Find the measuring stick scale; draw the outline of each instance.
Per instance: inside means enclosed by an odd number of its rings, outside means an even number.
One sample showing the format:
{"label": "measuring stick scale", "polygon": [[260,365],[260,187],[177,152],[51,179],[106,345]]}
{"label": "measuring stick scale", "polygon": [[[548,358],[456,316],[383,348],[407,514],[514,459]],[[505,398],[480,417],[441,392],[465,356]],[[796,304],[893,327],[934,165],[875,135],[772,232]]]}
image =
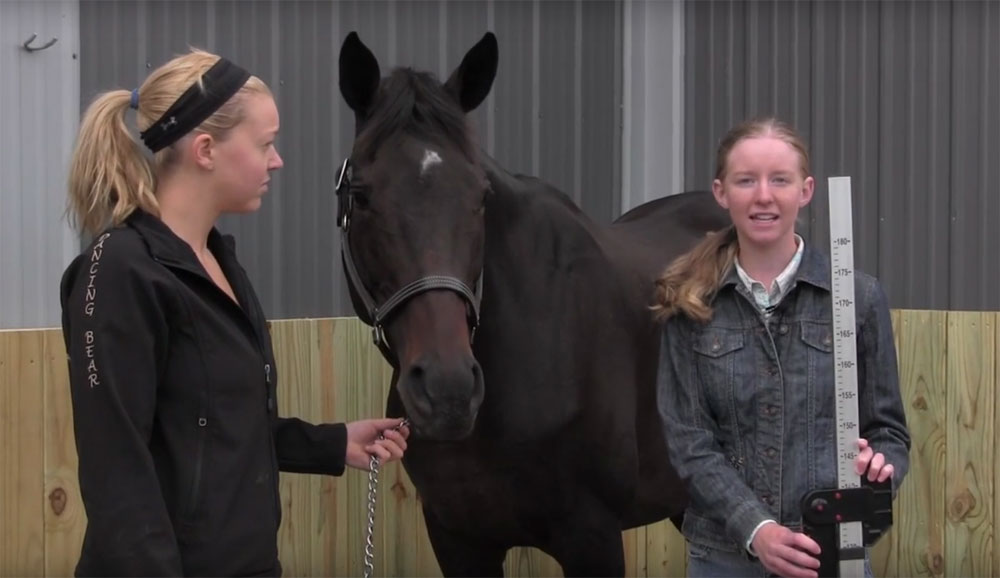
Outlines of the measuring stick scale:
{"label": "measuring stick scale", "polygon": [[[858,452],[856,441],[859,437],[855,296],[853,227],[850,177],[832,177],[828,179],[829,191],[831,257],[831,282],[836,408],[838,488],[845,489],[860,487],[860,476],[855,472],[854,462]],[[863,523],[856,521],[839,524],[840,577],[864,576]]]}

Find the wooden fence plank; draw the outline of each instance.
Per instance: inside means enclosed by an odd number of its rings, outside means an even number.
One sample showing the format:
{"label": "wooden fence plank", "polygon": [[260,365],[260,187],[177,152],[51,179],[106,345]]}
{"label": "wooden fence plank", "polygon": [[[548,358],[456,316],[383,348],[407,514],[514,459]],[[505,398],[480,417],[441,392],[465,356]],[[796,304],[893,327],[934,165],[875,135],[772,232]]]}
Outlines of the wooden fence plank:
{"label": "wooden fence plank", "polygon": [[[356,576],[364,574],[358,561],[361,551],[361,542],[356,535],[360,530],[362,502],[358,493],[357,484],[348,484],[352,473],[347,471],[344,476],[336,481],[336,525],[338,529],[334,547],[334,576]],[[349,320],[337,319],[333,335],[335,413],[337,421],[347,421],[356,417],[357,411],[351,404],[353,400],[353,392],[361,382],[362,369],[365,365],[356,346],[359,342],[360,336],[355,329],[356,325]]]}
{"label": "wooden fence plank", "polygon": [[993,389],[995,397],[995,411],[992,425],[994,432],[993,477],[994,490],[993,549],[991,557],[993,562],[992,576],[1000,576],[1000,552],[998,552],[998,541],[1000,537],[996,535],[1000,530],[1000,427],[997,427],[997,420],[1000,420],[1000,384],[1000,311],[992,313],[992,321],[995,332],[994,339],[994,382]]}
{"label": "wooden fence plank", "polygon": [[947,478],[947,519],[945,538],[945,574],[949,576],[990,576],[993,568],[993,495],[994,447],[995,369],[996,335],[992,315],[976,312],[948,312],[948,365],[946,474]]}
{"label": "wooden fence plank", "polygon": [[67,360],[62,333],[59,329],[42,331],[44,357],[42,369],[42,382],[44,386],[44,476],[45,576],[73,576],[80,553],[87,522],[79,487],[77,466],[78,462],[74,435]]}
{"label": "wooden fence plank", "polygon": [[[357,362],[349,359],[351,338],[347,330],[352,320],[339,318],[332,320],[330,330],[330,347],[322,354],[330,359],[330,367],[324,360],[323,371],[332,371],[332,385],[328,403],[333,413],[333,421],[346,421],[354,417],[347,407],[347,392],[352,387],[357,387],[354,382],[349,381],[349,373]],[[358,573],[350,574],[348,570],[349,563],[348,540],[350,534],[356,530],[349,525],[350,501],[347,485],[342,477],[334,482],[329,506],[326,512],[334,529],[332,549],[332,576],[358,575]],[[352,552],[355,557],[357,552]]]}
{"label": "wooden fence plank", "polygon": [[[326,423],[334,423],[338,421],[336,413],[335,362],[334,339],[335,319],[316,319],[314,323],[314,336],[311,346],[314,386],[318,390],[320,405],[317,420]],[[313,567],[322,568],[322,576],[334,575],[335,565],[334,557],[337,534],[346,530],[336,525],[336,490],[339,479],[329,476],[321,476],[318,481],[320,489],[318,507],[313,514],[314,529],[324,535],[321,551],[313,551]]]}
{"label": "wooden fence plank", "polygon": [[651,578],[672,577],[686,577],[687,552],[685,540],[671,521],[666,520],[646,526],[646,557],[645,561],[646,571],[645,575]]}
{"label": "wooden fence plank", "polygon": [[946,475],[947,369],[947,312],[903,312],[905,322],[899,332],[901,345],[900,350],[901,364],[900,371],[903,396],[912,442],[910,472],[902,487],[896,505],[896,530],[900,538],[900,574],[912,576],[925,575],[941,576],[944,571],[944,546]]}
{"label": "wooden fence plank", "polygon": [[645,552],[646,548],[646,527],[639,527],[623,532],[623,546],[625,562],[625,576],[646,576],[646,556]]}
{"label": "wooden fence plank", "polygon": [[[323,566],[326,534],[317,525],[320,509],[320,476],[288,473],[281,473],[279,485],[281,494],[282,522],[279,532],[279,552],[285,576],[317,576],[331,571]],[[309,320],[296,321],[279,321],[271,324],[271,333],[274,346],[278,392],[279,414],[283,417],[295,417],[311,423],[323,423],[320,389],[314,379],[319,370],[315,366],[318,359],[314,357],[314,322]]]}
{"label": "wooden fence plank", "polygon": [[901,313],[902,324],[897,327],[901,389],[911,437],[910,468],[894,504],[895,522],[893,532],[899,539],[898,571],[895,576],[942,576],[944,572],[945,487],[946,473],[947,344],[948,340],[947,312],[914,311]]}
{"label": "wooden fence plank", "polygon": [[42,367],[44,361],[42,332],[0,331],[0,465],[0,520],[0,576],[15,576],[24,577],[44,575],[44,477],[43,392]]}

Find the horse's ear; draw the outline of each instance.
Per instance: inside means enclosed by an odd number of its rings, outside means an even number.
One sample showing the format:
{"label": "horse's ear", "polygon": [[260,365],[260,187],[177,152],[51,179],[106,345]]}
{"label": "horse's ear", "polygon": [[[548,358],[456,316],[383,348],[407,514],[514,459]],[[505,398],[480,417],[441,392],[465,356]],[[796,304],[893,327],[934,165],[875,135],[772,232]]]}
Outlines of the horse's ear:
{"label": "horse's ear", "polygon": [[356,32],[351,31],[343,42],[339,57],[339,84],[342,95],[349,106],[355,113],[362,115],[367,112],[374,99],[380,80],[380,72],[378,62],[375,56],[362,42]]}
{"label": "horse's ear", "polygon": [[451,75],[444,86],[459,103],[464,112],[468,112],[476,108],[488,95],[496,74],[498,63],[498,45],[495,35],[491,32],[487,32],[479,42],[467,52],[458,68]]}

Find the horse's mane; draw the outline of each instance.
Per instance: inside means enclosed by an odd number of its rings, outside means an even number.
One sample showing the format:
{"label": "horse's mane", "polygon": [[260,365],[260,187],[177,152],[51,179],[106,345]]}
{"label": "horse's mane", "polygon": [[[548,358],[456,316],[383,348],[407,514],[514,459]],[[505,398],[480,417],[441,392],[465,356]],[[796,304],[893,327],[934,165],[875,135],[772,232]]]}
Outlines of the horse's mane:
{"label": "horse's mane", "polygon": [[377,149],[391,137],[401,133],[437,140],[442,140],[456,145],[469,159],[475,159],[475,149],[463,111],[433,75],[408,68],[396,68],[381,83],[366,126],[358,136],[356,143],[356,152],[363,158],[371,158]]}

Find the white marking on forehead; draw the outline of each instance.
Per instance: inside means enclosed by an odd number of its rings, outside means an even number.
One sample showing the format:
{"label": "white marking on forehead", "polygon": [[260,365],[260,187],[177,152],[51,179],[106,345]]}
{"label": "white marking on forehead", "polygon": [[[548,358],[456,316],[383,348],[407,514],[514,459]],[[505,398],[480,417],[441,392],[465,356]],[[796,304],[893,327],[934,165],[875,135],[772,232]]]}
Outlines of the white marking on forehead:
{"label": "white marking on forehead", "polygon": [[421,163],[421,175],[425,174],[428,169],[432,166],[443,163],[441,157],[437,153],[437,152],[430,149],[426,149]]}

